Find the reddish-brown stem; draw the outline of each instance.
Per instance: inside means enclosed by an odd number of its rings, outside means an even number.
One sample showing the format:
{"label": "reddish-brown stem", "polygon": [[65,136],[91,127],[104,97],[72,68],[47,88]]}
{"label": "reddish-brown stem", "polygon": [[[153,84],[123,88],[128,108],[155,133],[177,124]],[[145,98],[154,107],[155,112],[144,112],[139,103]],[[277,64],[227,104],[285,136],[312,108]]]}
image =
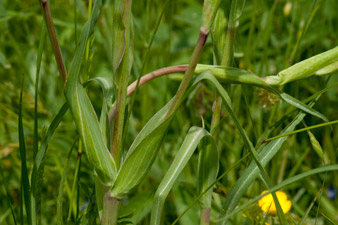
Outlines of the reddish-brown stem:
{"label": "reddish-brown stem", "polygon": [[[187,71],[188,65],[178,65],[176,66],[167,67],[156,70],[141,77],[139,82],[138,87],[140,87],[147,82],[155,78],[165,75],[175,73],[179,73]],[[136,87],[137,81],[134,81],[133,83],[128,86],[127,92],[127,96],[129,96],[135,91]],[[114,118],[116,111],[116,109],[115,104],[111,110],[110,109],[109,116],[109,120],[111,123],[113,118]]]}
{"label": "reddish-brown stem", "polygon": [[60,73],[64,83],[66,82],[66,71],[60,49],[55,30],[54,24],[52,18],[50,9],[49,4],[47,0],[40,0],[42,7],[45,20],[49,35],[50,39],[54,53],[55,57],[58,67]]}
{"label": "reddish-brown stem", "polygon": [[204,209],[201,209],[200,224],[201,225],[209,225],[210,223],[210,209],[208,208]]}
{"label": "reddish-brown stem", "polygon": [[210,32],[203,27],[201,27],[200,30],[199,37],[198,39],[193,53],[188,67],[186,71],[183,79],[181,83],[173,100],[173,102],[168,112],[167,117],[168,118],[174,113],[179,106],[183,99],[194,72],[198,62],[199,58],[204,46],[209,33]]}

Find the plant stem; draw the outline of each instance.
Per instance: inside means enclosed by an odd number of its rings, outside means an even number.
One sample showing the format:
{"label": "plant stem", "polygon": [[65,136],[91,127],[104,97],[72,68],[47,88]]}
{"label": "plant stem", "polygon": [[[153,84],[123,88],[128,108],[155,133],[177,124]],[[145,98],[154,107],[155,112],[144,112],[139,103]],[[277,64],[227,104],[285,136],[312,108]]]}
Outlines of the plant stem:
{"label": "plant stem", "polygon": [[113,197],[112,198],[111,194],[109,190],[104,194],[103,208],[102,215],[102,219],[101,224],[104,225],[116,225],[117,223],[119,207],[121,199]]}
{"label": "plant stem", "polygon": [[[175,66],[167,67],[156,70],[141,77],[139,81],[137,80],[128,86],[127,92],[127,96],[130,96],[136,89],[136,84],[139,88],[140,87],[147,82],[155,78],[165,75],[173,73],[185,72],[187,70],[188,66],[189,65],[179,65]],[[109,114],[109,122],[111,123],[116,114],[116,105],[114,105],[110,111]],[[138,82],[138,86],[137,84]]]}
{"label": "plant stem", "polygon": [[201,212],[200,221],[200,225],[209,225],[210,221],[210,209],[202,209]]}
{"label": "plant stem", "polygon": [[124,35],[124,53],[121,64],[118,68],[115,68],[116,73],[118,82],[118,91],[116,105],[117,113],[115,122],[113,130],[113,138],[112,145],[111,149],[112,155],[116,163],[118,169],[120,165],[122,146],[122,142],[123,132],[124,128],[127,93],[128,82],[131,70],[133,50],[132,49],[132,37],[131,32],[132,16],[131,12],[132,0],[125,0],[123,10],[121,13],[122,17],[121,19],[124,26],[123,37]]}
{"label": "plant stem", "polygon": [[173,102],[170,108],[166,117],[170,117],[176,111],[183,99],[186,91],[193,75],[195,69],[204,46],[209,33],[210,32],[203,27],[201,27],[199,37],[193,53],[192,56],[191,60],[188,67],[186,71],[183,79],[174,98]]}
{"label": "plant stem", "polygon": [[46,0],[40,0],[41,5],[43,10],[42,10],[44,15],[45,21],[48,31],[50,39],[54,53],[58,68],[61,75],[62,79],[65,84],[66,80],[66,71],[62,56],[57,38],[54,24],[52,18],[48,1]]}

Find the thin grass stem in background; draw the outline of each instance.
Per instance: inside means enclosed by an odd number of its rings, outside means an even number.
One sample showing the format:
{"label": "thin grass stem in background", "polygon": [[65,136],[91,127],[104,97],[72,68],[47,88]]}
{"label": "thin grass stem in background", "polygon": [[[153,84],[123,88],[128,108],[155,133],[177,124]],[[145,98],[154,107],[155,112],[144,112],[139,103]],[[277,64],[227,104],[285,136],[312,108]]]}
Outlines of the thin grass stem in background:
{"label": "thin grass stem in background", "polygon": [[67,78],[67,74],[60,48],[57,37],[56,33],[55,28],[51,14],[50,8],[48,0],[39,0],[41,4],[42,9],[46,26],[48,30],[49,36],[52,46],[59,71],[63,81],[65,83]]}
{"label": "thin grass stem in background", "polygon": [[277,139],[283,137],[298,133],[317,128],[327,126],[338,123],[338,120],[334,120],[336,121],[332,121],[319,124],[307,127],[300,129],[287,133],[282,134],[277,136],[272,137],[265,140],[262,142],[264,143]]}

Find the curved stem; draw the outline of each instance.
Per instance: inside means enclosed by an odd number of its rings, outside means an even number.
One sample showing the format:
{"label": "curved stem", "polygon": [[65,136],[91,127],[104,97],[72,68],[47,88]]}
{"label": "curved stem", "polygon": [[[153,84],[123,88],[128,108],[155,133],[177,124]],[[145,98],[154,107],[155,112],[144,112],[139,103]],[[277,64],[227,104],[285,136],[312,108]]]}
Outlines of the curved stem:
{"label": "curved stem", "polygon": [[[141,77],[139,81],[138,87],[140,87],[145,83],[155,78],[165,75],[175,73],[185,72],[187,69],[188,65],[177,65],[175,66],[167,67],[156,70]],[[127,96],[129,96],[135,91],[136,87],[138,81],[137,80],[128,86],[127,92]],[[114,105],[110,111],[109,114],[109,120],[111,124],[116,112],[116,106]]]}

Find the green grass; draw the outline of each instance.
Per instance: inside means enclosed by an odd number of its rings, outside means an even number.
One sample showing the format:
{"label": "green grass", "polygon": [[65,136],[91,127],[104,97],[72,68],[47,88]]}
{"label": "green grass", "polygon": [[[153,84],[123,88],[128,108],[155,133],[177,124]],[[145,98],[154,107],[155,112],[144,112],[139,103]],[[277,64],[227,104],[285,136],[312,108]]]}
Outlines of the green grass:
{"label": "green grass", "polygon": [[[191,0],[166,1],[152,0],[132,1],[130,15],[127,8],[112,6],[118,2],[123,5],[123,1],[106,0],[89,8],[88,1],[48,1],[54,26],[48,22],[47,30],[43,10],[38,0],[20,1],[0,0],[0,166],[0,224],[100,224],[100,216],[104,215],[102,224],[112,224],[111,219],[116,215],[119,224],[227,224],[311,224],[338,224],[338,200],[328,198],[330,189],[338,190],[338,128],[337,124],[338,94],[337,50],[338,36],[338,2],[334,0],[282,0],[278,1],[262,0],[243,1],[237,0],[207,1],[203,9],[203,1]],[[263,214],[257,202],[262,192],[268,189],[272,192],[282,189],[293,203],[289,213],[275,216]],[[144,75],[161,68],[190,63],[190,67],[171,67],[182,72],[157,77],[147,82],[126,99],[126,86]],[[68,82],[64,89],[62,63],[64,65]],[[218,1],[220,5],[217,17],[213,10]],[[60,55],[55,41],[50,38],[57,37]],[[199,33],[201,27],[211,33]],[[115,117],[108,122],[116,106]],[[321,58],[309,58],[322,53]],[[126,10],[122,17],[119,10]],[[192,73],[197,62],[196,73]],[[55,37],[52,32],[55,25]]]}

